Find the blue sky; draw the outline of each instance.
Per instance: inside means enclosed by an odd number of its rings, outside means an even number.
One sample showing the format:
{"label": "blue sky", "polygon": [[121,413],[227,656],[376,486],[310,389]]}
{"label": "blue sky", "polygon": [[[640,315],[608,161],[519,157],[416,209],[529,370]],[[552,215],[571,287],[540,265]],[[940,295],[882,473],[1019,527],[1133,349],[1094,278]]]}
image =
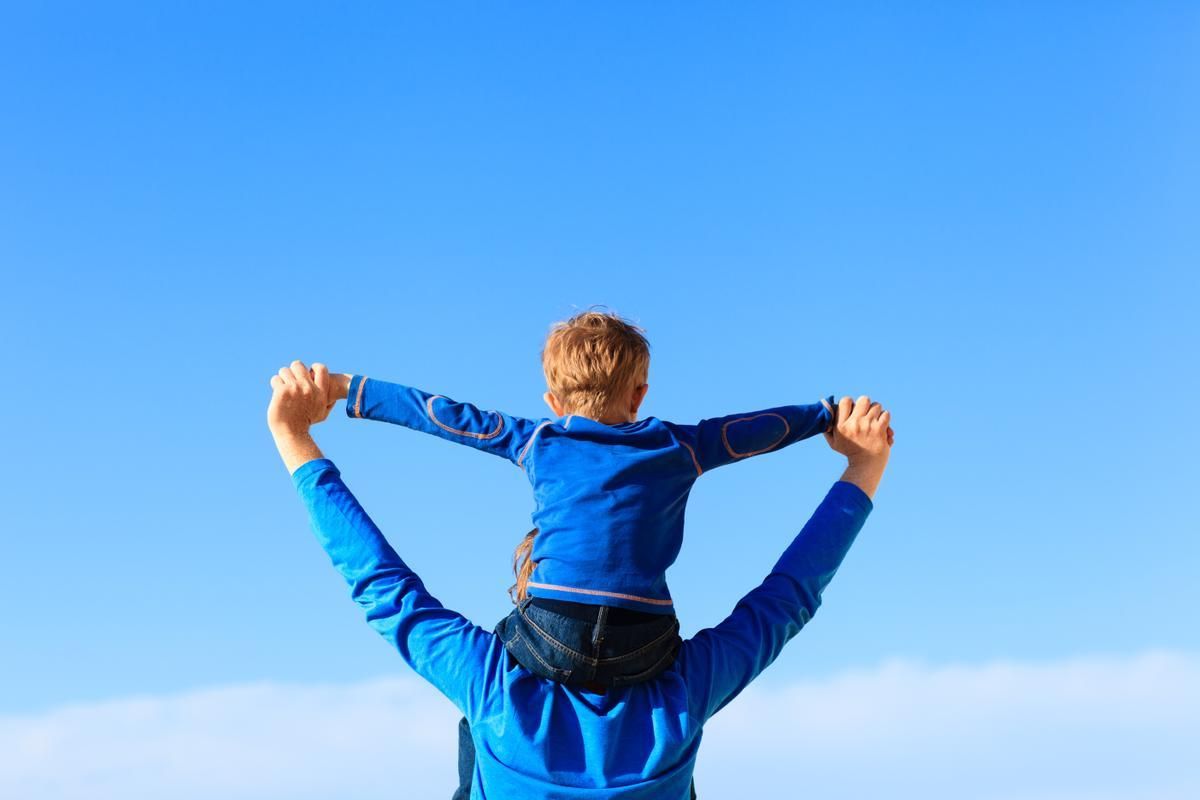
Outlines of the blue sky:
{"label": "blue sky", "polygon": [[[892,409],[898,442],[872,518],[813,624],[763,679],[766,689],[901,659],[936,664],[1130,657],[1199,650],[1195,487],[1200,201],[1200,13],[1192,3],[902,4],[407,5],[43,3],[0,9],[0,260],[6,284],[0,328],[9,375],[0,592],[6,657],[0,660],[0,714],[32,714],[69,704],[261,681],[350,683],[407,672],[367,628],[313,539],[264,426],[268,376],[295,356],[407,383],[526,416],[542,414],[538,351],[549,323],[602,303],[643,324],[654,348],[646,412],[679,422],[834,394],[871,393]],[[336,414],[316,436],[396,546],[445,603],[488,625],[506,613],[509,554],[528,526],[529,487],[511,466],[462,447]],[[820,439],[705,476],[692,494],[684,551],[669,577],[686,632],[715,622],[762,576],[840,470]]]}

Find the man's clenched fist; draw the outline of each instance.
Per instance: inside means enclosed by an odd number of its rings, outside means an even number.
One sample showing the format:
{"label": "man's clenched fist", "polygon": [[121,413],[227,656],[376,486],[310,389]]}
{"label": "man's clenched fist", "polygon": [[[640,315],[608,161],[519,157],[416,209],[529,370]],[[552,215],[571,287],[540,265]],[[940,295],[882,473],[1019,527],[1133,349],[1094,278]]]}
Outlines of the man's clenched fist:
{"label": "man's clenched fist", "polygon": [[305,432],[313,425],[326,419],[336,400],[332,396],[332,382],[327,368],[324,364],[314,363],[311,370],[300,360],[295,360],[287,367],[282,368],[269,380],[273,393],[268,409],[268,425],[273,432]]}

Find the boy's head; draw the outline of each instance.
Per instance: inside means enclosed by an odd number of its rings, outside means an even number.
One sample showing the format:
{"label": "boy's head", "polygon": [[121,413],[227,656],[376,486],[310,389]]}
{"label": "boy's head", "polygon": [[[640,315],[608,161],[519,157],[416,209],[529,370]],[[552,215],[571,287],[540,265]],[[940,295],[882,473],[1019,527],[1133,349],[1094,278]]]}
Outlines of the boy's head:
{"label": "boy's head", "polygon": [[542,353],[542,363],[549,391],[543,397],[557,416],[574,414],[609,424],[636,420],[638,409],[648,388],[649,345],[641,329],[614,314],[589,310],[552,326]]}

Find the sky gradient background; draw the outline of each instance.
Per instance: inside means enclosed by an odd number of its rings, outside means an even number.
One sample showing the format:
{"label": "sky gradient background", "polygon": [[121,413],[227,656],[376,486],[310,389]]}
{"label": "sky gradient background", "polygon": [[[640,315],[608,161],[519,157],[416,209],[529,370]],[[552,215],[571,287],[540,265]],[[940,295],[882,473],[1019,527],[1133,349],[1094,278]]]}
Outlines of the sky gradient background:
{"label": "sky gradient background", "polygon": [[[539,349],[550,322],[602,303],[645,326],[653,348],[647,413],[680,422],[829,395],[870,393],[892,410],[897,444],[872,517],[813,622],[755,687],[760,708],[786,740],[814,702],[826,719],[881,724],[829,701],[853,676],[875,676],[857,698],[914,694],[929,701],[888,717],[898,740],[933,707],[964,711],[963,731],[939,724],[909,764],[943,763],[943,743],[1008,729],[976,708],[1029,708],[1032,715],[979,746],[980,768],[931,786],[920,769],[887,785],[893,796],[953,797],[1013,762],[1032,778],[998,797],[1185,797],[1200,792],[1200,770],[1171,755],[1200,732],[1196,487],[1200,256],[1200,14],[1194,3],[1036,4],[631,4],[351,4],[4,4],[0,22],[0,266],[6,275],[0,329],[8,372],[0,572],[0,788],[44,797],[181,795],[178,770],[132,788],[125,765],[196,763],[192,724],[170,704],[242,691],[361,693],[384,684],[403,728],[429,707],[431,738],[450,788],[454,713],[370,632],[312,537],[264,425],[269,375],[296,356],[528,416],[542,415]],[[506,462],[394,427],[346,419],[339,409],[315,435],[392,542],[446,604],[487,625],[506,614],[511,551],[528,527],[529,486]],[[841,470],[821,439],[705,475],[692,493],[684,551],[669,577],[686,634],[718,621],[763,575]],[[701,751],[700,791],[751,773],[770,791],[771,748],[743,753],[727,730]],[[296,797],[280,758],[249,759],[217,789],[225,797]],[[268,713],[306,705],[263,700],[261,743],[306,723]],[[114,740],[130,745],[98,765],[115,783],[100,783],[76,754]],[[846,740],[846,763],[873,764],[895,748]],[[77,719],[122,706],[160,709],[89,729]],[[145,742],[174,740],[146,720],[173,719],[180,749],[149,756]],[[1079,764],[1106,763],[1109,773],[1041,761],[1069,740]],[[1063,723],[1061,737],[1038,741],[1038,709]],[[346,705],[324,699],[306,726],[352,726],[320,714]],[[1118,695],[1137,720],[1096,708]],[[338,779],[368,771],[347,755]],[[74,770],[82,788],[46,781]],[[215,742],[247,727],[232,717]],[[1103,749],[1130,734],[1121,759]]]}

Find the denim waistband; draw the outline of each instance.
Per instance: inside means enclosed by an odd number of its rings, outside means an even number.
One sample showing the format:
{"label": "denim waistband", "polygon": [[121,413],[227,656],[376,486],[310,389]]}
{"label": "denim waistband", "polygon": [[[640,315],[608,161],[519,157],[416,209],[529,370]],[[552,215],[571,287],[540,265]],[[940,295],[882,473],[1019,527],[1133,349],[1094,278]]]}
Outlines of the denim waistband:
{"label": "denim waistband", "polygon": [[573,618],[533,604],[536,598],[527,597],[507,616],[498,623],[495,630],[511,656],[526,669],[537,675],[560,683],[593,684],[610,687],[642,682],[651,679],[672,664],[680,643],[678,620],[672,615],[646,613],[650,621],[619,625],[611,624],[607,617],[612,608],[601,606],[589,607],[591,617],[583,619]]}
{"label": "denim waistband", "polygon": [[[598,620],[601,609],[605,606],[538,597],[534,596],[530,600],[530,605],[569,618],[583,621],[594,622]],[[606,622],[610,625],[619,626],[643,624],[660,620],[663,615],[617,607],[607,607]]]}

